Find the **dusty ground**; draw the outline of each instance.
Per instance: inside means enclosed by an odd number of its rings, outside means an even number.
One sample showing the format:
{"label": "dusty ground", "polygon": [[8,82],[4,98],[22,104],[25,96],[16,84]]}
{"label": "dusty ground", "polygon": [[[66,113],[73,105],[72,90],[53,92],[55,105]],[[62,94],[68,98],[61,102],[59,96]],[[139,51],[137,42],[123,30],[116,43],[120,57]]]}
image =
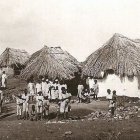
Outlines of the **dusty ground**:
{"label": "dusty ground", "polygon": [[[50,119],[52,120],[50,121],[55,123],[49,123],[45,121],[35,121],[31,122],[31,121],[18,120],[16,119],[15,110],[15,103],[5,104],[5,112],[13,112],[10,115],[0,119],[0,140],[6,140],[4,139],[15,140],[140,140],[140,118],[134,118],[126,120],[122,120],[122,121],[113,119],[109,121],[110,120],[103,120],[99,119],[90,121],[88,120],[77,120],[71,121],[73,120],[66,122],[56,123],[54,118]],[[93,101],[92,103],[88,104],[78,104],[76,103],[72,104],[72,110],[69,116],[76,117],[74,116],[83,118],[82,117],[94,111],[98,110],[100,111],[107,110],[107,101],[98,101],[100,102]],[[10,80],[13,82],[8,81],[9,86],[11,89],[14,88],[14,90],[10,91],[5,91],[9,94],[14,93],[16,88],[17,89],[25,87],[25,83],[23,82],[19,84],[18,79],[13,79],[15,80]],[[55,112],[56,110],[54,103],[51,108],[51,113]],[[65,134],[66,131],[69,134]],[[15,85],[17,85],[18,84],[17,88]]]}

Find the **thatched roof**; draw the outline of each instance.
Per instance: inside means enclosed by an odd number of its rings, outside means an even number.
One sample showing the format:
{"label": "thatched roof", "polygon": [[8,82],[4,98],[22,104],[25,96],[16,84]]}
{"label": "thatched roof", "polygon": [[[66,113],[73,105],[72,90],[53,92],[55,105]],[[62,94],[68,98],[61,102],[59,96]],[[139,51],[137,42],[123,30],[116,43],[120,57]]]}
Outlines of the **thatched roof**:
{"label": "thatched roof", "polygon": [[33,54],[29,60],[28,60],[26,68],[21,72],[21,77],[25,79],[30,78],[30,76],[34,76],[45,75],[43,76],[47,75],[49,79],[50,78],[55,79],[56,77],[62,79],[70,79],[74,77],[74,73],[79,71],[78,70],[79,63],[76,59],[67,52],[62,50],[60,47],[50,47],[44,46],[42,49]]}
{"label": "thatched roof", "polygon": [[29,58],[30,57],[28,53],[24,50],[10,48],[6,48],[4,52],[0,55],[0,65],[1,67],[6,66],[10,66],[14,64],[16,65],[19,64],[24,65],[24,64]]}
{"label": "thatched roof", "polygon": [[115,74],[119,75],[120,76],[133,76],[140,75],[140,41],[138,40],[133,40],[126,37],[122,35],[118,34],[114,34],[112,38],[102,47],[93,53],[88,57],[84,63],[85,64],[83,67],[82,72],[82,76],[90,76],[99,77],[101,76],[101,72],[105,72],[105,71],[110,69],[114,70]]}

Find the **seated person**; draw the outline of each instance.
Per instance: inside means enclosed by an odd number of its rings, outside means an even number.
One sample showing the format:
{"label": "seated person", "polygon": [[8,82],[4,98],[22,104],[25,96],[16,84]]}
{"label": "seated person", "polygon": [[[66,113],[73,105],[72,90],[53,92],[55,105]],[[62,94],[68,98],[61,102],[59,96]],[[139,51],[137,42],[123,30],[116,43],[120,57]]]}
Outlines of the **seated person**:
{"label": "seated person", "polygon": [[84,91],[83,89],[82,96],[82,102],[90,103],[90,97],[89,93],[87,89],[85,89]]}

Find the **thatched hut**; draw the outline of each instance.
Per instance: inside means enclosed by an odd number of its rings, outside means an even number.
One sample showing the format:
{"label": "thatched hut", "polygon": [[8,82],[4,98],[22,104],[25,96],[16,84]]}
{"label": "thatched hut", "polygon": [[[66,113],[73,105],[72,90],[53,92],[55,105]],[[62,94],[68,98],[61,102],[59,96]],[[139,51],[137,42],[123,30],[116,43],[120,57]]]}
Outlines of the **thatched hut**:
{"label": "thatched hut", "polygon": [[24,50],[15,49],[11,48],[6,48],[4,52],[0,55],[0,74],[2,71],[6,71],[6,73],[10,74],[8,75],[19,74],[21,69],[23,68],[25,63],[29,58],[29,54]]}
{"label": "thatched hut", "polygon": [[[115,89],[117,90],[118,94],[125,95],[125,94],[131,96],[138,96],[139,91],[138,88],[138,82],[137,78],[140,74],[140,42],[137,40],[133,40],[119,34],[114,34],[112,38],[105,44],[100,48],[89,56],[84,63],[85,65],[83,66],[82,73],[82,77],[87,76],[93,76],[94,78],[101,79],[99,80],[100,88],[100,95],[105,95],[106,93],[106,89],[110,88]],[[130,82],[129,78],[130,79],[132,80]]]}
{"label": "thatched hut", "polygon": [[25,79],[27,79],[31,77],[31,76],[38,77],[41,75],[42,76],[46,76],[49,78],[54,79],[56,78],[68,80],[66,79],[72,79],[74,76],[75,72],[78,72],[79,70],[79,62],[72,56],[66,51],[62,50],[61,47],[50,47],[44,46],[42,49],[34,53],[31,57],[27,62],[26,64],[27,64],[26,68],[21,72],[21,77]]}

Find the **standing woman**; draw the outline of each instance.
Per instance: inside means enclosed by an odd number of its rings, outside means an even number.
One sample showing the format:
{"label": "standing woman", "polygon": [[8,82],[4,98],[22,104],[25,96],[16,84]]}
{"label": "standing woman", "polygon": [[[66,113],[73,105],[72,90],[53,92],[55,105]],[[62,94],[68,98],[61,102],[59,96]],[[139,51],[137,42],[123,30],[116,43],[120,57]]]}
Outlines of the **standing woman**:
{"label": "standing woman", "polygon": [[81,102],[82,94],[82,90],[83,92],[84,87],[81,81],[80,81],[78,85],[78,92],[77,96],[79,101],[80,104]]}

